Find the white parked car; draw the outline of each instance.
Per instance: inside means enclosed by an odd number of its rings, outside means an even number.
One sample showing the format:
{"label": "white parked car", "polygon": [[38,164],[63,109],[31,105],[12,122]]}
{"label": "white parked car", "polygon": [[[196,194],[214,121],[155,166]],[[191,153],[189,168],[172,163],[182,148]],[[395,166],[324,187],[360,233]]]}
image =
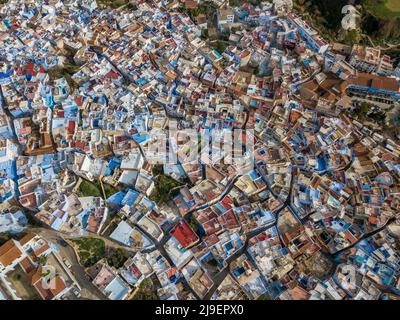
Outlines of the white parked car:
{"label": "white parked car", "polygon": [[72,266],[70,262],[65,258],[64,257],[63,261],[68,268],[70,269]]}

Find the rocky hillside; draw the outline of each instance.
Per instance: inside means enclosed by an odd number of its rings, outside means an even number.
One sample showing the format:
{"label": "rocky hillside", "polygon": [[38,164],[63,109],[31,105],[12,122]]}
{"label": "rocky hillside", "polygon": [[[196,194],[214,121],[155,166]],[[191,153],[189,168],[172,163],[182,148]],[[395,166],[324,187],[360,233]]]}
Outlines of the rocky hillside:
{"label": "rocky hillside", "polygon": [[[339,41],[351,45],[355,43],[361,43],[365,45],[380,46],[383,48],[389,48],[385,52],[400,61],[400,0],[300,0],[295,0],[295,9],[301,13],[303,17],[311,23],[326,38],[332,41]],[[353,4],[361,14],[359,21],[359,29],[349,32],[344,31],[341,27],[341,21],[344,16],[341,11],[346,4]]]}

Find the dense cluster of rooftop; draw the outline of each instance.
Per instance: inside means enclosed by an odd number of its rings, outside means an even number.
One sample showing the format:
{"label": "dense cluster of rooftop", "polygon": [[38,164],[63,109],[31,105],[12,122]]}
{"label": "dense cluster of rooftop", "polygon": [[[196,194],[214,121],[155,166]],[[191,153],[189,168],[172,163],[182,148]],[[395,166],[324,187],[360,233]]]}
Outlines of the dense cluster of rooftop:
{"label": "dense cluster of rooftop", "polygon": [[[115,9],[99,7],[96,1],[77,0],[59,1],[10,0],[0,8],[0,223],[0,232],[19,233],[27,223],[26,214],[43,226],[67,237],[94,236],[127,248],[133,254],[118,268],[102,260],[86,269],[91,282],[104,297],[117,300],[130,298],[151,279],[158,284],[155,289],[159,299],[386,299],[400,295],[399,213],[400,145],[395,130],[378,130],[382,126],[392,129],[398,125],[400,101],[400,70],[381,49],[328,43],[296,13],[280,15],[269,2],[231,7],[224,1],[134,1]],[[0,247],[0,298],[21,299],[6,278],[19,267],[43,299],[67,299],[80,296],[81,287],[53,244],[42,236],[30,234],[19,240],[11,239]],[[254,141],[250,162],[231,161],[231,153],[180,134],[188,128],[194,137],[217,135],[237,128]],[[160,151],[151,147],[175,126],[177,132]],[[186,12],[205,5],[215,9],[215,15],[198,14],[194,20]],[[58,268],[52,279],[44,278],[42,270],[49,261]],[[207,150],[197,159],[186,160],[192,149]],[[56,282],[55,288],[48,289],[38,282],[43,279]],[[180,160],[174,163],[162,161],[172,152]],[[242,151],[246,144],[243,140],[229,151]]]}

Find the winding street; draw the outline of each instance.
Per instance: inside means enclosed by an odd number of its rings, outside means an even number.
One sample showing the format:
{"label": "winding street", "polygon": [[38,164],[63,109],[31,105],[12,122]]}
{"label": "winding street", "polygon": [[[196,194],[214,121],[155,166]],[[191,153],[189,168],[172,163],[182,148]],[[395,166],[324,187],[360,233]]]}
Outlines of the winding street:
{"label": "winding street", "polygon": [[[244,245],[225,260],[225,266],[223,270],[222,270],[212,278],[214,283],[212,287],[209,291],[204,298],[204,300],[209,300],[225,278],[230,272],[230,264],[239,257],[243,254],[247,252],[249,239],[250,239],[256,236],[270,228],[277,225],[279,220],[279,215],[282,210],[288,206],[292,187],[293,179],[293,174],[292,174],[290,190],[289,196],[282,206],[278,208],[275,212],[276,217],[274,222],[270,224],[261,227],[253,230],[244,235],[246,239]],[[260,164],[256,162],[256,167],[258,171],[262,176],[263,179],[266,184],[268,190],[272,196],[276,199],[278,199],[277,195],[275,195],[269,185],[268,180],[264,173],[264,170],[260,170]]]}
{"label": "winding street", "polygon": [[101,291],[96,288],[90,280],[83,267],[79,263],[75,252],[73,248],[64,241],[68,238],[62,236],[59,232],[50,229],[40,228],[31,228],[32,231],[41,235],[46,239],[56,244],[62,258],[66,258],[71,264],[71,268],[70,269],[75,278],[82,289],[81,292],[81,299],[100,300],[106,300],[108,299]]}
{"label": "winding street", "polygon": [[[152,240],[153,244],[154,242],[155,247],[154,249],[146,250],[142,250],[143,253],[149,253],[153,251],[158,250],[162,256],[166,259],[171,266],[174,266],[174,264],[164,247],[165,243],[168,241],[169,237],[169,232],[173,229],[177,222],[174,225],[170,226],[169,230],[166,231],[161,241],[157,241],[154,237],[141,227],[140,226],[136,224],[135,226],[147,237]],[[182,283],[186,290],[187,290],[193,294],[195,298],[199,300],[200,299],[196,292],[193,290],[185,278],[182,278]]]}
{"label": "winding street", "polygon": [[242,175],[237,175],[229,182],[222,193],[216,198],[204,204],[193,208],[189,210],[185,213],[184,218],[186,221],[190,216],[190,215],[197,211],[205,209],[215,204],[223,199],[232,189],[234,185],[237,181]]}

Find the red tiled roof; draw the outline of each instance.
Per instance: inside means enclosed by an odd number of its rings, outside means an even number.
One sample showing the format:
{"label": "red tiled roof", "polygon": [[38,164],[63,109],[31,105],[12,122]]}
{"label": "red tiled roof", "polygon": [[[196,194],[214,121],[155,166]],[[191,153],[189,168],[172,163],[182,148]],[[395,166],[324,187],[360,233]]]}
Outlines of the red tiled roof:
{"label": "red tiled roof", "polygon": [[186,221],[182,221],[181,223],[177,224],[171,232],[171,235],[175,237],[184,248],[188,248],[199,240],[199,238],[196,234],[187,223]]}
{"label": "red tiled roof", "polygon": [[0,263],[4,266],[6,267],[10,265],[17,259],[22,255],[22,253],[16,245],[14,240],[10,239],[12,240],[7,241],[5,244],[0,247]]}
{"label": "red tiled roof", "polygon": [[110,70],[105,76],[107,77],[115,80],[120,78],[120,74],[112,70]]}
{"label": "red tiled roof", "polygon": [[83,101],[83,97],[80,95],[78,96],[74,99],[75,104],[78,106],[82,106]]}
{"label": "red tiled roof", "polygon": [[221,204],[228,210],[232,208],[233,201],[231,197],[227,196],[226,196],[221,200]]}
{"label": "red tiled roof", "polygon": [[395,91],[399,91],[399,85],[396,80],[395,78],[383,77],[370,74],[366,73],[359,73],[357,76],[349,78],[346,82],[351,85],[351,84],[365,87],[369,87],[373,88],[380,89]]}
{"label": "red tiled roof", "polygon": [[132,274],[137,278],[139,278],[143,275],[142,274],[139,269],[138,269],[136,265],[131,265],[129,268],[129,270],[131,273]]}
{"label": "red tiled roof", "polygon": [[75,121],[71,121],[71,119],[68,123],[68,128],[67,130],[69,134],[73,134],[75,130]]}
{"label": "red tiled roof", "polygon": [[86,146],[85,142],[81,141],[76,141],[74,144],[74,146],[83,150],[84,150]]}
{"label": "red tiled roof", "polygon": [[29,274],[35,267],[34,266],[28,257],[24,258],[20,263],[20,265],[25,272],[25,273]]}
{"label": "red tiled roof", "polygon": [[36,236],[34,233],[30,232],[28,233],[18,242],[23,246],[31,240]]}

